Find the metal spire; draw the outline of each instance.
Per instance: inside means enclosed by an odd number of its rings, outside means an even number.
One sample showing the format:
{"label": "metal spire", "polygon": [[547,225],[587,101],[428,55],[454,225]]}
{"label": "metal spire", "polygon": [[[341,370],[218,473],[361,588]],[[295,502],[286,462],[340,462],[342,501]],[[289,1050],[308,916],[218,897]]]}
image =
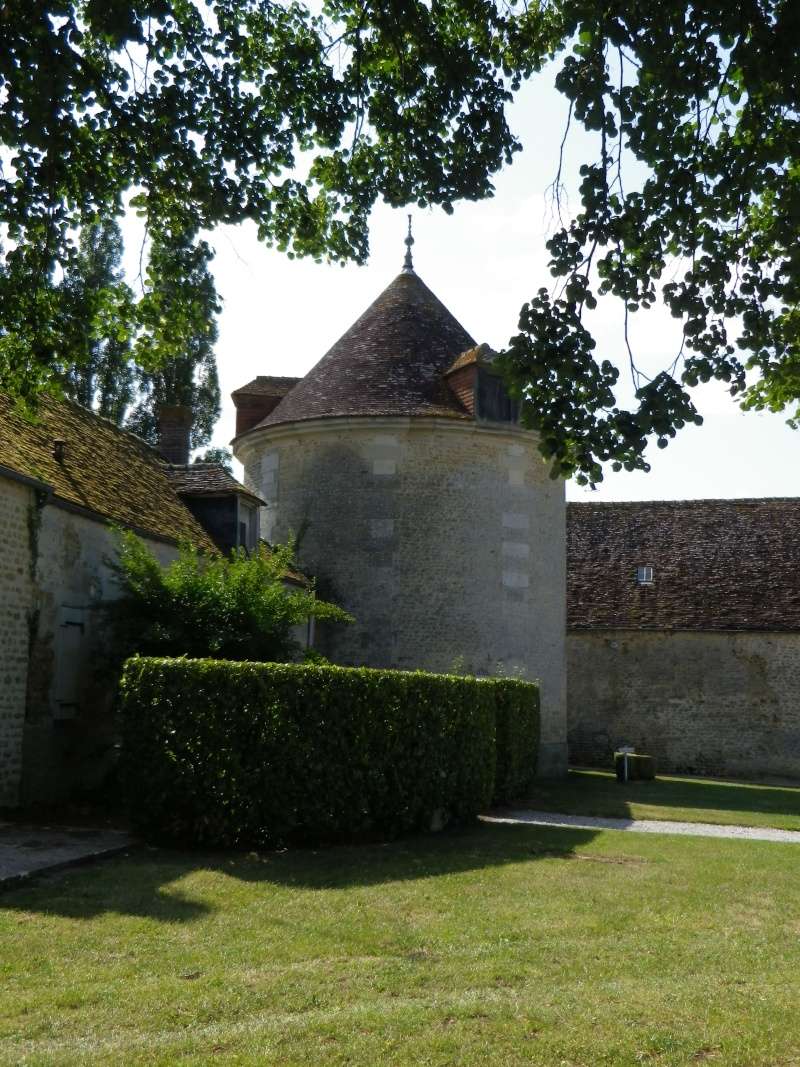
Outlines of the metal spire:
{"label": "metal spire", "polygon": [[412,235],[412,217],[410,213],[408,216],[408,231],[404,242],[406,246],[406,250],[403,267],[403,273],[414,273],[411,249],[414,243],[414,239]]}

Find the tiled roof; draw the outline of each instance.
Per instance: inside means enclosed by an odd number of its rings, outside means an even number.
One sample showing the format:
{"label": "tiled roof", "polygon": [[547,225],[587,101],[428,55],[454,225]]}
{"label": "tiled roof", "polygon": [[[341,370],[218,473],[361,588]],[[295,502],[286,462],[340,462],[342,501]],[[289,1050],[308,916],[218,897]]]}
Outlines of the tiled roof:
{"label": "tiled roof", "polygon": [[258,395],[283,397],[302,379],[297,377],[288,377],[259,375],[247,384],[233,391],[232,396],[243,395]]}
{"label": "tiled roof", "polygon": [[[775,498],[628,503],[571,503],[567,509],[567,609],[569,629],[721,630],[800,631],[800,499]],[[639,585],[636,579],[638,566],[653,566],[653,585]]]}
{"label": "tiled roof", "polygon": [[443,375],[458,354],[476,345],[472,338],[413,271],[400,274],[340,339],[258,426],[264,426],[323,417],[368,416],[437,416],[461,418],[470,417],[443,381]]}
{"label": "tiled roof", "polygon": [[[46,397],[41,398],[36,422],[30,422],[21,415],[7,397],[0,395],[0,465],[50,486],[55,497],[118,524],[132,527],[170,541],[188,540],[204,550],[216,551],[212,541],[174,492],[157,452],[143,441],[73,402]],[[55,439],[65,441],[63,462],[58,462],[52,453]]]}
{"label": "tiled roof", "polygon": [[490,352],[488,345],[483,344],[473,347],[461,353],[457,357],[444,373],[449,374],[468,366],[474,365],[486,357]]}
{"label": "tiled roof", "polygon": [[260,505],[264,505],[265,501],[251,492],[228,472],[222,464],[212,463],[192,463],[188,464],[165,464],[165,471],[176,493],[189,496],[218,496],[233,493],[246,497]]}

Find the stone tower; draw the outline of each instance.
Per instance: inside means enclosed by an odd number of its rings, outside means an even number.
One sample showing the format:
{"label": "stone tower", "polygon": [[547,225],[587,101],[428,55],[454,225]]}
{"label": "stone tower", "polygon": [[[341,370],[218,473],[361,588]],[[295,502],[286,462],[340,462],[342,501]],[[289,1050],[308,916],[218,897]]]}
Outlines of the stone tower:
{"label": "stone tower", "polygon": [[355,624],[318,637],[319,650],[343,664],[521,676],[542,681],[541,774],[558,774],[566,771],[565,670],[565,511],[563,482],[551,480],[532,433],[517,425],[517,410],[493,369],[490,350],[477,344],[412,269],[409,254],[403,271],[303,379],[259,377],[233,394],[237,409],[236,457],[244,464],[246,486],[266,501],[261,526],[265,538],[278,543],[299,535],[299,562],[317,580],[322,594],[343,604],[356,618]]}

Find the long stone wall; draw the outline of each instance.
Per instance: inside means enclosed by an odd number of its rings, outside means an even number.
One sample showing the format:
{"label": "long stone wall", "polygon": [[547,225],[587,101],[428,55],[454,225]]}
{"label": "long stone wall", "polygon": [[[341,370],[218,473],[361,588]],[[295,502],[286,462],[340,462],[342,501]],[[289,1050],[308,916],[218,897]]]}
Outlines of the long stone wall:
{"label": "long stone wall", "polygon": [[245,483],[267,501],[262,523],[266,538],[279,542],[298,535],[300,564],[319,579],[319,594],[340,601],[356,617],[355,625],[329,633],[327,646],[320,626],[318,646],[339,663],[484,674],[508,673],[542,681],[542,773],[556,774],[566,770],[566,735],[564,662],[565,514],[563,483],[550,480],[533,434],[514,428],[432,419],[323,420],[280,427],[245,438],[236,449],[245,466]]}
{"label": "long stone wall", "polygon": [[655,757],[659,770],[751,778],[776,777],[800,778],[800,633],[603,631],[590,633],[572,631],[567,638],[569,751],[572,764],[609,767],[614,747],[629,743]]}
{"label": "long stone wall", "polygon": [[13,806],[18,802],[22,767],[22,748],[27,680],[30,614],[33,608],[33,592],[30,570],[30,537],[29,522],[35,494],[31,488],[0,476],[0,806]]}

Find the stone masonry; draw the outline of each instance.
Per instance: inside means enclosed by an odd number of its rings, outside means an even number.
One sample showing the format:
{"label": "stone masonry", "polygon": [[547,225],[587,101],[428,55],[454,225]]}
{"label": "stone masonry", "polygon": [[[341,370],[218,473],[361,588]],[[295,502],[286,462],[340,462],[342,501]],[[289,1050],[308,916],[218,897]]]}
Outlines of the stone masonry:
{"label": "stone masonry", "polygon": [[31,488],[0,476],[0,802],[0,806],[13,806],[18,800],[22,763],[22,746],[28,666],[29,621],[32,604],[29,521],[34,495]]}
{"label": "stone masonry", "polygon": [[337,600],[355,616],[355,625],[317,634],[319,649],[340,663],[480,674],[508,674],[542,681],[541,773],[562,773],[566,765],[564,650],[564,483],[551,480],[537,449],[535,435],[513,425],[479,424],[448,419],[374,418],[322,420],[266,428],[240,440],[237,451],[245,466],[245,483],[269,503],[262,515],[262,529],[269,540],[281,542],[298,535],[300,565],[318,579],[320,595]]}
{"label": "stone masonry", "polygon": [[568,709],[570,760],[577,764],[610,767],[613,748],[627,743],[655,757],[659,771],[754,777],[774,776],[800,778],[800,633],[714,632],[653,632],[611,630],[568,634]]}
{"label": "stone masonry", "polygon": [[[117,557],[117,536],[108,523],[50,504],[43,508],[38,532],[35,577],[36,622],[31,631],[29,680],[27,689],[23,749],[23,769],[20,799],[23,804],[56,801],[76,787],[87,788],[100,782],[114,761],[118,730],[112,714],[114,682],[105,666],[106,628],[103,605],[119,594],[111,562]],[[176,547],[144,537],[146,544],[163,565],[176,556]]]}

